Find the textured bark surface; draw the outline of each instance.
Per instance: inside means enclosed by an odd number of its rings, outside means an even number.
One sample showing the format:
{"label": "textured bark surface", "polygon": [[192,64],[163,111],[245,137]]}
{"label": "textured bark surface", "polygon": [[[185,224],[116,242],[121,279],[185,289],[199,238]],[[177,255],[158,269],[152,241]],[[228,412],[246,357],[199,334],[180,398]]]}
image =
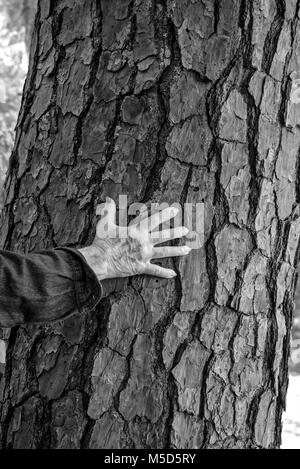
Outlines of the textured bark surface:
{"label": "textured bark surface", "polygon": [[110,286],[113,292],[93,314],[45,327],[24,327],[1,333],[8,343],[7,364],[1,366],[1,447],[26,448],[48,447],[57,448],[271,448],[280,445],[281,418],[287,388],[287,369],[300,223],[299,213],[298,160],[300,138],[298,105],[291,102],[291,73],[299,71],[300,47],[299,1],[293,0],[200,0],[85,0],[39,1],[30,65],[7,184],[2,236],[3,247],[28,251],[59,245],[82,246],[92,241],[95,203],[127,193],[130,201],[205,202],[205,246],[186,259],[165,262],[179,273],[174,282],[139,277]]}

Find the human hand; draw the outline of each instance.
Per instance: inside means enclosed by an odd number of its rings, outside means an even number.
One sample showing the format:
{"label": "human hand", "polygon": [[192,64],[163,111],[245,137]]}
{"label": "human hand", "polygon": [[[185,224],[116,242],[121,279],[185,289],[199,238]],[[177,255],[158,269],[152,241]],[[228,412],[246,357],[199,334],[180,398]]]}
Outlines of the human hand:
{"label": "human hand", "polygon": [[[157,230],[161,224],[168,222],[177,215],[178,209],[171,207],[167,208],[144,219],[136,218],[129,224],[126,238],[120,237],[118,228],[116,225],[116,207],[115,202],[111,199],[107,198],[107,203],[97,206],[97,215],[102,215],[102,219],[98,222],[97,227],[95,240],[91,246],[85,248],[79,249],[92,269],[93,269],[99,280],[132,276],[140,274],[146,274],[159,277],[168,278],[172,278],[176,276],[176,271],[161,267],[150,262],[153,259],[160,259],[169,257],[184,256],[190,253],[191,248],[187,246],[173,246],[155,247],[159,244],[176,239],[180,239],[188,234],[189,230],[185,226],[175,227],[173,230],[169,229],[158,231]],[[103,235],[103,221],[105,221],[107,229],[105,235]]]}

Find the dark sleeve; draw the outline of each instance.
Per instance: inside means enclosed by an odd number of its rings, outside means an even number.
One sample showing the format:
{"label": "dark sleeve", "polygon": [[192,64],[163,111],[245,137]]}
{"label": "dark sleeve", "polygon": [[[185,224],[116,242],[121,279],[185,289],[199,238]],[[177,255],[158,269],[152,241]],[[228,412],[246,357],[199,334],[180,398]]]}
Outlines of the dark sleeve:
{"label": "dark sleeve", "polygon": [[64,319],[76,312],[85,313],[93,310],[101,298],[102,294],[102,287],[96,276],[79,251],[71,248],[58,248],[25,255],[8,251],[0,251],[0,327],[9,328],[26,323],[44,323]]}

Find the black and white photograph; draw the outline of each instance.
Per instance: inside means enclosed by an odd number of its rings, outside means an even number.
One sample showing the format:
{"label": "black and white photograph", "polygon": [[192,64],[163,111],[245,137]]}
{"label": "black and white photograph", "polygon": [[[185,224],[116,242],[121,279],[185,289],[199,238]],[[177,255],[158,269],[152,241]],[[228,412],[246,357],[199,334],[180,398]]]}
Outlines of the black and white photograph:
{"label": "black and white photograph", "polygon": [[300,0],[0,0],[0,450],[98,450],[98,463],[135,467],[150,464],[201,464],[202,450],[279,450],[300,449],[300,282],[298,278],[300,254]]}

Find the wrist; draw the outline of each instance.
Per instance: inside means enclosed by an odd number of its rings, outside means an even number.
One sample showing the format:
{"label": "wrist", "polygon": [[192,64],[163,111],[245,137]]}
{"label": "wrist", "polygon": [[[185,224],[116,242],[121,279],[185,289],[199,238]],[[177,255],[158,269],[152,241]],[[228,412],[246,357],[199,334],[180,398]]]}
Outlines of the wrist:
{"label": "wrist", "polygon": [[99,281],[106,279],[110,277],[108,270],[108,263],[106,259],[105,253],[101,251],[98,247],[92,245],[87,247],[78,249],[78,250],[84,257],[87,263],[96,275]]}

